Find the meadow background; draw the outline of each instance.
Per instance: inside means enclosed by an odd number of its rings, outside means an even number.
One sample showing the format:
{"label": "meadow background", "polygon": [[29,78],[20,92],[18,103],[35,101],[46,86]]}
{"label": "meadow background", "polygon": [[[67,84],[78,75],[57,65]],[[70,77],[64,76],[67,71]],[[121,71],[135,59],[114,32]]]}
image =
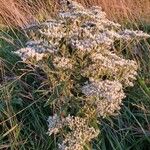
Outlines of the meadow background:
{"label": "meadow background", "polygon": [[[51,114],[49,106],[43,107],[47,100],[47,97],[39,95],[41,91],[38,91],[39,78],[40,74],[31,67],[29,68],[25,68],[20,59],[12,52],[24,46],[27,39],[26,35],[22,29],[30,24],[43,21],[47,19],[55,16],[55,14],[60,7],[57,0],[0,0],[0,149],[23,150],[48,150],[55,149],[56,144],[55,141],[46,134],[47,130],[47,126],[46,121],[49,115]],[[100,127],[101,131],[100,137],[94,141],[95,150],[148,150],[150,146],[150,39],[141,41],[136,47],[134,51],[129,50],[124,52],[126,58],[134,57],[140,64],[139,75],[134,87],[126,89],[126,93],[127,97],[124,101],[124,105],[119,116],[104,119],[103,123]],[[150,0],[77,0],[87,7],[93,5],[100,5],[107,14],[109,19],[120,23],[124,27],[142,30],[150,34]],[[46,88],[43,92],[43,94],[47,92]]]}

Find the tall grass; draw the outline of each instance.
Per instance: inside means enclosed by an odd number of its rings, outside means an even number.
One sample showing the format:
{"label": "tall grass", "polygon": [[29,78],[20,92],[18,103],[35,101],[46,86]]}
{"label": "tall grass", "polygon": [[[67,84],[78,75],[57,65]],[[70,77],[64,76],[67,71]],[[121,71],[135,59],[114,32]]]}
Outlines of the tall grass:
{"label": "tall grass", "polygon": [[[59,0],[37,0],[33,1],[25,0],[0,0],[0,22],[9,25],[21,26],[21,27],[37,21],[49,18],[57,9],[57,6],[59,6]],[[149,7],[150,9],[150,1],[148,0],[98,0],[78,0],[76,1],[80,2],[86,6],[93,5],[100,5],[104,10],[107,13],[108,17],[116,21],[118,21],[125,24],[125,20],[129,22],[135,23],[135,21],[138,22],[150,22],[149,16],[150,14]]]}
{"label": "tall grass", "polygon": [[150,21],[148,18],[148,16],[150,13],[149,9],[150,5],[150,1],[148,0],[91,0],[76,0],[82,3],[85,3],[85,5],[100,5],[104,10],[110,19],[117,20],[115,21],[124,22],[125,24],[125,20],[132,21],[133,24],[133,21]]}
{"label": "tall grass", "polygon": [[49,1],[49,0],[44,1],[46,0],[41,1],[39,0],[32,1],[26,0],[10,0],[4,1],[6,0],[0,0],[0,23],[3,24],[11,26],[17,26],[22,27],[26,26],[31,23],[36,22],[37,22],[41,19],[45,18],[45,16],[48,17],[48,15],[54,11],[53,9],[54,5],[56,2],[53,0]]}

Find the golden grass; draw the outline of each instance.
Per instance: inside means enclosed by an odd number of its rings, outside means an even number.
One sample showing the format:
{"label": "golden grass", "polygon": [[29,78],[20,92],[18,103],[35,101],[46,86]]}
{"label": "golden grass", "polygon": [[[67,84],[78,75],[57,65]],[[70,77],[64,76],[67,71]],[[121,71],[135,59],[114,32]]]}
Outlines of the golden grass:
{"label": "golden grass", "polygon": [[8,25],[15,25],[22,26],[24,24],[28,24],[30,22],[30,18],[33,19],[31,14],[31,10],[25,1],[23,4],[22,1],[12,0],[0,0],[0,10],[1,22],[6,23]]}
{"label": "golden grass", "polygon": [[124,22],[124,20],[133,21],[146,21],[150,22],[150,17],[149,19],[150,13],[150,0],[76,0],[78,1],[86,4],[87,5],[100,5],[106,13],[110,19],[112,19],[120,22]]}
{"label": "golden grass", "polygon": [[[21,26],[21,27],[30,23],[34,21],[42,20],[45,19],[55,12],[56,9],[57,11],[57,2],[60,0],[35,0],[34,3],[30,0],[4,0],[0,0],[0,22],[9,25]],[[124,23],[125,21],[132,22],[139,22],[137,21],[144,22],[150,22],[150,17],[149,19],[150,13],[150,9],[149,11],[150,5],[150,0],[76,0],[87,6],[96,5],[100,5],[104,10],[107,14],[109,18],[115,21],[120,21],[118,22]]]}

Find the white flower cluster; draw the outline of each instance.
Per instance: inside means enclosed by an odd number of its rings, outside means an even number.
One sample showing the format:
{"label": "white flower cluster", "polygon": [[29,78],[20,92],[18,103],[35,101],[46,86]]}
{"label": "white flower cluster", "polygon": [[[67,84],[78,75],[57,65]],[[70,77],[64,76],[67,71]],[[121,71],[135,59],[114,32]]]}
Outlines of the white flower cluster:
{"label": "white flower cluster", "polygon": [[[94,6],[88,9],[86,9],[82,6],[76,2],[74,2],[70,0],[63,0],[62,3],[63,8],[62,11],[60,11],[56,17],[56,19],[52,19],[40,24],[36,27],[30,28],[28,28],[29,32],[31,29],[31,33],[32,35],[34,31],[34,38],[33,36],[34,41],[31,41],[27,43],[27,47],[31,47],[36,50],[34,51],[37,53],[53,52],[58,51],[63,39],[66,39],[69,45],[70,44],[74,48],[86,51],[86,50],[89,51],[95,49],[102,46],[103,45],[107,47],[111,47],[116,39],[122,39],[126,40],[133,39],[136,37],[141,38],[146,38],[150,37],[148,34],[144,33],[141,31],[137,31],[125,30],[120,32],[119,30],[117,33],[116,29],[118,30],[121,26],[117,23],[112,22],[107,19],[106,16],[105,12],[102,11],[100,7]],[[27,60],[27,55],[25,59],[23,56],[25,55],[22,55],[23,60]],[[21,50],[17,50],[20,51],[21,53]]]}
{"label": "white flower cluster", "polygon": [[24,48],[22,48],[15,52],[17,55],[21,57],[24,62],[25,62],[29,59],[33,59],[37,61],[37,62],[43,59],[44,57],[44,55],[45,57],[47,53],[56,53],[54,52],[58,51],[58,47],[55,42],[55,44],[50,44],[52,43],[48,41],[36,40],[32,40],[34,41],[29,41],[26,43],[26,47]]}
{"label": "white flower cluster", "polygon": [[70,59],[63,57],[55,57],[53,61],[53,63],[56,68],[65,69],[72,69],[72,64],[70,60]]}
{"label": "white flower cluster", "polygon": [[[95,105],[96,109],[97,112],[99,116],[105,117],[111,115],[112,115],[120,110],[120,106],[122,103],[122,99],[125,98],[125,95],[122,88],[122,84],[120,82],[116,81],[105,80],[101,81],[96,80],[92,81],[90,82],[92,83],[84,85],[82,88],[82,92],[88,97],[90,97],[92,105]],[[96,97],[96,99],[94,102],[92,97]],[[89,103],[89,98],[88,101]]]}
{"label": "white flower cluster", "polygon": [[130,40],[135,39],[133,38],[140,39],[144,37],[145,38],[149,38],[150,36],[150,35],[147,34],[142,31],[134,31],[127,29],[123,30],[125,31],[120,32],[121,38],[127,41]]}
{"label": "white flower cluster", "polygon": [[47,119],[48,123],[48,129],[49,127],[48,132],[49,135],[53,134],[57,134],[62,127],[62,123],[58,115],[56,114],[52,115],[54,116],[49,116],[48,121]]}
{"label": "white flower cluster", "polygon": [[53,39],[56,38],[57,40],[63,38],[65,36],[65,32],[66,30],[64,22],[53,20],[49,20],[49,21],[42,23],[40,29],[39,28],[39,33],[42,35]]}
{"label": "white flower cluster", "polygon": [[101,48],[98,52],[92,53],[90,57],[92,61],[92,64],[88,66],[88,67],[83,70],[83,75],[88,77],[92,77],[93,78],[98,79],[99,77],[104,75],[109,77],[110,78],[115,80],[119,80],[124,86],[133,86],[133,82],[136,78],[137,74],[137,69],[138,67],[135,61],[131,60],[127,60],[122,58],[111,52],[107,50],[104,50],[104,52]]}
{"label": "white flower cluster", "polygon": [[84,150],[84,148],[83,148],[87,142],[89,142],[94,138],[98,136],[99,132],[99,130],[95,130],[93,127],[89,127],[88,124],[87,120],[83,118],[79,117],[67,116],[66,118],[58,119],[59,118],[56,114],[52,117],[49,117],[48,121],[49,123],[49,129],[48,133],[50,136],[53,132],[54,134],[58,133],[58,131],[64,127],[68,127],[69,128],[66,135],[64,135],[64,140],[59,145],[59,149],[62,150],[73,150],[71,149],[78,150]]}
{"label": "white flower cluster", "polygon": [[[55,115],[48,118],[49,126],[48,132],[50,136],[51,134],[60,135],[61,131],[64,138],[60,138],[61,142],[59,145],[59,149],[64,150],[83,150],[86,144],[89,144],[91,140],[97,136],[99,132],[94,127],[90,126],[89,127],[91,116],[96,118],[93,119],[97,120],[97,117],[104,117],[114,115],[119,112],[122,101],[125,95],[122,89],[129,86],[133,86],[133,81],[136,79],[138,66],[134,60],[128,60],[123,58],[123,56],[118,56],[116,52],[115,43],[118,40],[122,42],[122,40],[129,42],[133,40],[150,37],[149,35],[141,31],[121,30],[121,26],[117,23],[115,23],[107,19],[105,14],[100,7],[94,6],[88,9],[77,3],[71,0],[61,0],[62,8],[58,13],[55,18],[47,21],[36,26],[33,26],[26,29],[31,40],[26,43],[27,47],[19,50],[16,53],[25,61],[32,59],[35,59],[40,67],[41,63],[37,62],[45,57],[48,58],[48,63],[45,70],[41,67],[45,72],[47,71],[52,88],[56,90],[51,97],[53,101],[55,112],[64,110],[67,117],[60,118],[59,116]],[[96,116],[90,113],[89,109],[96,111]],[[61,83],[65,83],[65,87],[62,91],[63,86],[58,85]],[[67,116],[71,113],[75,117]],[[70,129],[66,132],[66,125]],[[61,103],[61,99],[63,99],[63,104]],[[45,64],[46,59],[44,59],[44,66]],[[76,117],[78,116],[85,116],[83,117]]]}
{"label": "white flower cluster", "polygon": [[28,48],[22,48],[14,53],[18,54],[17,55],[21,57],[23,61],[25,61],[29,59],[29,58],[34,59],[37,61],[42,60],[45,55],[43,54],[45,53],[38,53],[35,49],[27,47]]}

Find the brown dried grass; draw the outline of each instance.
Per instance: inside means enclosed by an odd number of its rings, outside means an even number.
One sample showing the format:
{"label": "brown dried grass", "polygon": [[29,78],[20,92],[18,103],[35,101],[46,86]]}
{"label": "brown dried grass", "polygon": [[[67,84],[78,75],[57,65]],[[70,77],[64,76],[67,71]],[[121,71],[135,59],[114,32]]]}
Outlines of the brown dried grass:
{"label": "brown dried grass", "polygon": [[23,1],[11,0],[0,0],[0,11],[1,23],[4,23],[8,25],[12,25],[23,26],[21,25],[30,23],[30,20],[33,20],[34,16],[33,16],[31,11],[32,9],[31,10],[29,6],[25,1],[23,4]]}
{"label": "brown dried grass", "polygon": [[[42,20],[47,18],[54,14],[54,13],[57,9],[57,2],[60,0],[34,0],[34,2],[31,0],[0,0],[0,22],[8,25],[19,26],[21,27],[27,25],[32,22]],[[76,0],[86,6],[96,5],[100,5],[107,14],[109,18],[115,21],[120,21],[118,22],[124,23],[125,21],[132,22],[139,22],[137,21],[146,22],[150,22],[150,17],[149,19],[150,13],[150,0]]]}
{"label": "brown dried grass", "polygon": [[34,0],[0,0],[0,24],[4,24],[10,26],[16,26],[23,27],[31,23],[41,21],[39,20],[44,18],[49,16],[48,15],[53,13],[54,11],[55,1],[53,0]]}
{"label": "brown dried grass", "polygon": [[150,17],[149,19],[150,13],[150,0],[77,0],[77,1],[89,6],[92,5],[97,5],[101,6],[106,13],[110,19],[112,19],[116,21],[122,22],[127,21],[135,22],[139,21],[150,22]]}

